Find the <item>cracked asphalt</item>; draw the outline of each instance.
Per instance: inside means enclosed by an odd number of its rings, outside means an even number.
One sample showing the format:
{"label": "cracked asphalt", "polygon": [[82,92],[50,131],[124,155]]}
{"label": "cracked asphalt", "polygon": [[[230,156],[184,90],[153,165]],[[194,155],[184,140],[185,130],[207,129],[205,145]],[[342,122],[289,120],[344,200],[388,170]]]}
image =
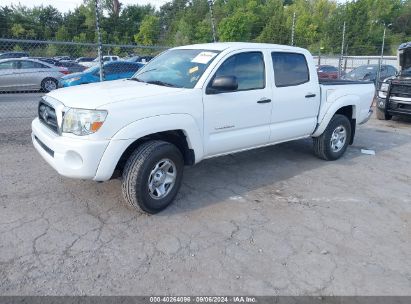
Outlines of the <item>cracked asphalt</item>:
{"label": "cracked asphalt", "polygon": [[[45,163],[32,147],[28,131],[21,128],[16,132],[0,132],[0,295],[228,295],[411,295],[411,121],[401,120],[383,122],[374,119],[359,128],[354,145],[350,146],[343,158],[334,162],[326,162],[313,157],[311,140],[302,140],[205,161],[186,170],[182,188],[174,204],[158,215],[149,216],[128,208],[122,198],[119,179],[101,183],[62,178]],[[375,149],[376,156],[361,154],[361,148]]]}

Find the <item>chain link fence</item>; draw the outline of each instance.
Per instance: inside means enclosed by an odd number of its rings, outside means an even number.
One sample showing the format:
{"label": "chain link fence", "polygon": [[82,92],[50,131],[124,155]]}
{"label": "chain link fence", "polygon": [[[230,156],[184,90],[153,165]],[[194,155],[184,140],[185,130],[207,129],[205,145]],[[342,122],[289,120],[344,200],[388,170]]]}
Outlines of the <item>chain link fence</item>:
{"label": "chain link fence", "polygon": [[[100,66],[98,60],[98,48],[96,43],[90,43],[9,39],[0,38],[0,134],[18,130],[30,130],[30,122],[37,114],[38,101],[45,92],[59,88],[86,84],[100,81]],[[155,56],[166,49],[167,47],[153,46],[102,44],[104,80],[108,81],[130,77]],[[354,69],[364,65],[379,65],[380,56],[343,56],[341,61],[339,55],[320,55],[314,57],[315,63],[320,66],[326,65],[338,68],[340,64],[344,75]],[[398,67],[396,56],[385,56],[381,64]]]}
{"label": "chain link fence", "polygon": [[[12,131],[26,130],[30,129],[30,122],[37,114],[37,105],[42,95],[49,91],[59,88],[92,83],[100,81],[100,67],[97,54],[97,43],[89,43],[10,39],[0,38],[0,133]],[[166,47],[153,46],[102,44],[104,80],[107,81],[131,77],[142,67],[155,56],[166,49]]]}

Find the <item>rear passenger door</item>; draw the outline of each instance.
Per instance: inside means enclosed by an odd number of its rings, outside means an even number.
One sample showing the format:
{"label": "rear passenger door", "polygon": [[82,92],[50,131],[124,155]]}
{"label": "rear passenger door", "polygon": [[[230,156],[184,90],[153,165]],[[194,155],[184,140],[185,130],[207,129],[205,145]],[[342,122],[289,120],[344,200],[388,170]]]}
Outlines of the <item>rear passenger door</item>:
{"label": "rear passenger door", "polygon": [[275,51],[271,53],[271,67],[274,71],[274,83],[271,84],[273,88],[272,97],[273,105],[270,129],[271,129],[270,142],[279,142],[304,137],[310,135],[314,130],[317,123],[317,119],[320,103],[320,91],[317,74],[314,67],[309,65],[305,54],[296,52],[287,52]]}
{"label": "rear passenger door", "polygon": [[38,62],[27,60],[20,60],[19,81],[23,86],[24,84],[25,89],[39,89],[41,84],[42,80],[50,75],[50,69],[49,67]]}
{"label": "rear passenger door", "polygon": [[206,93],[206,88],[204,88],[205,93],[203,98],[204,108],[204,139],[205,155],[208,157],[249,148],[263,145],[268,143],[270,130],[269,126],[270,122],[271,108],[271,89],[268,84],[268,73],[265,63],[267,59],[261,51],[245,51],[227,56],[212,74],[205,86],[209,85],[215,77],[228,76],[232,76],[236,77],[238,84],[238,89],[234,91],[222,92],[215,94]]}

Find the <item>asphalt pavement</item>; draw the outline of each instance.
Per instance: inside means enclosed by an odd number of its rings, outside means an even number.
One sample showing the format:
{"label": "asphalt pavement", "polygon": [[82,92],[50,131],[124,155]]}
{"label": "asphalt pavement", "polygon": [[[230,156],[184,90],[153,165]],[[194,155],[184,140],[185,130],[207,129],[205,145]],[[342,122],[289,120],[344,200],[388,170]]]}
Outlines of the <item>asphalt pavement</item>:
{"label": "asphalt pavement", "polygon": [[[117,179],[102,183],[70,179],[59,176],[35,151],[30,141],[30,121],[35,115],[35,106],[41,94],[30,95],[11,94],[0,97],[0,295],[9,295],[251,295],[411,295],[411,122],[406,120],[380,121],[373,119],[358,129],[355,141],[342,159],[332,162],[321,161],[313,155],[311,140],[306,139],[204,161],[193,167],[185,169],[182,188],[174,204],[158,215],[149,216],[127,207],[121,195],[121,181]],[[362,154],[360,149],[372,149],[376,155]]]}

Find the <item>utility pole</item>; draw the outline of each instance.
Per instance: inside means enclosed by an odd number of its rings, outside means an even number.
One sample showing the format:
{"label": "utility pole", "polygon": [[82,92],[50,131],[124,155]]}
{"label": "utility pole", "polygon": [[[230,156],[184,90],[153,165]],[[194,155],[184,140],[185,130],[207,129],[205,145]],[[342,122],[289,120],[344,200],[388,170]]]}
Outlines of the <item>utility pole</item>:
{"label": "utility pole", "polygon": [[346,27],[346,23],[344,20],[343,26],[342,41],[341,48],[341,52],[339,65],[338,74],[338,78],[340,78],[342,74],[342,70],[341,72],[343,59],[344,54],[345,36]]}
{"label": "utility pole", "polygon": [[95,0],[95,10],[96,24],[96,28],[98,39],[98,50],[99,66],[100,70],[99,74],[100,78],[100,81],[104,81],[103,59],[102,54],[102,42],[100,29],[99,20],[100,22],[99,15],[99,5],[98,0]]}
{"label": "utility pole", "polygon": [[294,46],[294,42],[295,28],[295,24],[296,14],[294,11],[293,16],[292,24],[291,39],[291,46]]}
{"label": "utility pole", "polygon": [[212,29],[213,38],[213,42],[215,42],[217,41],[216,36],[215,22],[213,14],[213,2],[212,0],[208,0],[208,2],[210,13],[210,18]]}

